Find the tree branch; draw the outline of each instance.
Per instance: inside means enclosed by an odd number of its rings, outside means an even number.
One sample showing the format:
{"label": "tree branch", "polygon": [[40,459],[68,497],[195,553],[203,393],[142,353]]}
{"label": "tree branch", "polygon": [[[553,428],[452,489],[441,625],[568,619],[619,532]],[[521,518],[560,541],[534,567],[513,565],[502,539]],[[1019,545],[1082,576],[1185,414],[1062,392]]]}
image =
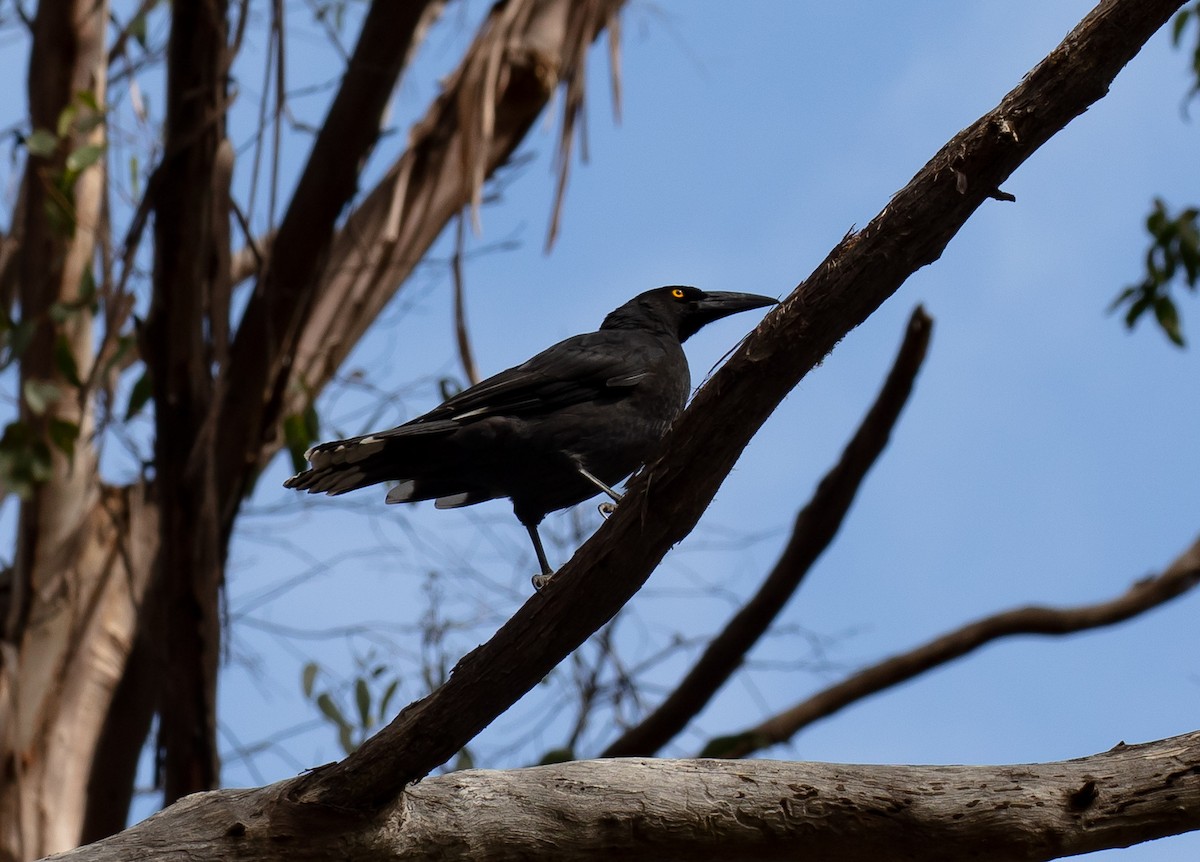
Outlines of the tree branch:
{"label": "tree branch", "polygon": [[919,305],[911,316],[899,354],[880,393],[836,465],[824,476],[811,500],[798,514],[791,537],[778,562],[755,594],[727,624],[671,694],[650,714],[604,749],[602,757],[652,756],[687,726],[731,676],[790,599],[813,564],[835,536],[866,474],[884,449],[900,413],[908,399],[927,350],[933,321]]}
{"label": "tree branch", "polygon": [[634,477],[618,510],[540,592],[533,596],[487,643],[463,657],[444,686],[408,707],[387,727],[342,762],[309,774],[298,788],[295,800],[360,811],[378,809],[451,756],[527,691],[630,599],[669,549],[691,531],[749,439],[797,381],[896,290],[912,272],[936,258],[969,217],[1035,149],[1106,93],[1112,79],[1181,4],[1178,0],[1105,0],[992,111],[953,138],[862,231],[845,237],[815,272],[769,315],[699,393],[665,438],[659,457]]}
{"label": "tree branch", "polygon": [[233,168],[233,148],[224,133],[229,63],[227,0],[174,5],[168,44],[163,160],[156,170],[152,198],[155,247],[152,302],[144,329],[144,356],[153,370],[155,491],[166,504],[160,510],[161,538],[157,567],[163,579],[163,614],[173,622],[163,630],[159,735],[166,801],[217,786],[216,691],[220,649],[219,595],[226,547],[220,535],[214,477],[209,467],[219,447],[211,419],[214,403],[213,334],[223,328],[217,322],[228,310],[229,191]]}
{"label": "tree branch", "polygon": [[227,442],[217,450],[215,462],[224,533],[229,534],[245,488],[255,475],[264,430],[274,428],[300,331],[311,312],[332,243],[337,219],[356,191],[359,172],[379,136],[381,115],[420,34],[443,0],[398,3],[375,0],[368,10],[344,78],[315,141],[288,208],[273,241],[271,256],[241,319],[222,380],[226,388],[220,409],[221,425]]}
{"label": "tree branch", "polygon": [[999,766],[873,766],[765,761],[619,760],[585,761],[508,771],[468,770],[432,778],[408,790],[401,801],[376,816],[333,823],[287,801],[293,780],[255,790],[219,791],[190,797],[119,835],[55,858],[59,862],[177,859],[183,846],[188,859],[388,860],[417,857],[433,860],[576,860],[617,857],[630,860],[704,860],[720,858],[855,860],[1045,860],[1128,845],[1200,828],[1200,736],[1199,732],[1140,745],[1123,745],[1086,758],[1052,763]]}
{"label": "tree branch", "polygon": [[[337,237],[321,277],[315,305],[296,344],[290,382],[283,394],[282,416],[300,412],[324,386],[453,217],[478,196],[481,184],[507,161],[535,123],[561,81],[570,83],[583,76],[588,48],[606,25],[611,26],[625,0],[513,0],[496,4],[459,67],[448,79],[442,94],[409,133],[409,147],[349,217]],[[269,436],[274,429],[266,426],[258,463],[266,463],[282,442]]]}
{"label": "tree branch", "polygon": [[1135,582],[1123,595],[1109,601],[1071,608],[1055,608],[1035,606],[1014,609],[983,618],[939,637],[923,645],[867,668],[750,729],[715,741],[705,749],[710,755],[731,758],[746,757],[769,746],[787,741],[802,729],[856,702],[963,656],[997,639],[1020,634],[1063,635],[1117,624],[1165,603],[1189,591],[1200,582],[1200,543],[1199,539],[1160,575]]}

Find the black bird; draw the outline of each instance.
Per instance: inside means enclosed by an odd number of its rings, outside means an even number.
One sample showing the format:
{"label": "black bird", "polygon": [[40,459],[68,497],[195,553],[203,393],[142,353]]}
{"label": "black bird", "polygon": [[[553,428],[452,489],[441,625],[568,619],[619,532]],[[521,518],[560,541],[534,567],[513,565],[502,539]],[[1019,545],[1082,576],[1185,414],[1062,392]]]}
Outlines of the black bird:
{"label": "black bird", "polygon": [[598,331],[570,337],[520,364],[464,390],[430,412],[393,429],[318,445],[305,453],[313,468],[286,480],[285,487],[334,495],[386,481],[399,482],[386,496],[389,504],[434,499],[438,508],[456,508],[498,498],[511,498],[516,517],[528,530],[542,571],[534,586],[541,587],[552,573],[536,527],[548,513],[579,503],[602,492],[619,502],[614,486],[645,462],[685,404],[692,384],[682,342],[709,323],[737,312],[775,304],[777,300],[752,294],[702,291],[690,286],[667,286],[643,293],[608,314]]}

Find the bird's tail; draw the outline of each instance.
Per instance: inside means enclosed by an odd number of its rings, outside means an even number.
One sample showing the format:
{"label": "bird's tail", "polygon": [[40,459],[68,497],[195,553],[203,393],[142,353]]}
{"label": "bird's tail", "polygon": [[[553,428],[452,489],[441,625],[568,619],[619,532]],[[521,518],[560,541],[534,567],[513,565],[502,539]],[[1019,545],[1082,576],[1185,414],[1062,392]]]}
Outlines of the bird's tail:
{"label": "bird's tail", "polygon": [[419,476],[428,466],[428,435],[419,433],[396,434],[399,428],[392,431],[335,441],[314,446],[304,454],[313,466],[283,482],[285,487],[309,492],[335,495],[391,480],[404,480]]}

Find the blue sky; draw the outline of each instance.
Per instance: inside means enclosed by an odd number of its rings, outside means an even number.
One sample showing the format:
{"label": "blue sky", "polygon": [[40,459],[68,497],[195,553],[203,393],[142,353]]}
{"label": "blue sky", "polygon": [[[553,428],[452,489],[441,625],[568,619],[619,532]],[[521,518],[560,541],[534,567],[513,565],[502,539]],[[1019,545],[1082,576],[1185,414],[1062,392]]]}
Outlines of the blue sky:
{"label": "blue sky", "polygon": [[[1194,348],[1181,352],[1147,324],[1131,335],[1104,309],[1119,290],[1139,277],[1143,219],[1155,194],[1176,205],[1200,200],[1194,164],[1197,130],[1183,115],[1188,59],[1161,32],[1118,78],[1110,95],[1040,150],[1005,186],[1018,202],[985,204],[937,262],[921,271],[801,383],[754,440],[695,533],[675,550],[632,604],[619,641],[631,657],[649,654],[676,630],[695,637],[714,632],[774,561],[793,518],[851,433],[882,382],[912,307],[920,301],[936,320],[930,355],[891,445],[863,487],[838,539],[814,569],[745,677],[730,683],[671,753],[690,755],[710,736],[744,728],[857,668],[988,613],[1030,603],[1077,604],[1107,599],[1168,563],[1196,538],[1200,508],[1200,361]],[[554,118],[541,124],[524,149],[535,157],[485,210],[466,268],[469,322],[481,371],[495,372],[570,334],[594,328],[609,310],[643,289],[671,282],[784,296],[850,227],[865,224],[949,137],[989,109],[1092,7],[1088,2],[748,3],[635,3],[623,14],[623,120],[611,121],[605,49],[594,51],[588,121],[590,162],[573,168],[559,241],[548,256],[541,250],[553,193]],[[479,626],[449,635],[448,651],[463,651],[482,639],[523,601],[534,565],[523,532],[504,502],[457,512],[383,506],[381,490],[330,500],[304,500],[278,486],[290,468],[280,459],[260,481],[231,559],[229,601],[236,623],[221,694],[225,744],[251,744],[291,727],[301,732],[224,770],[229,785],[273,780],[339,756],[334,738],[299,694],[300,667],[311,658],[344,675],[369,641],[395,667],[407,669],[422,651],[410,627],[424,613],[431,571],[450,616]],[[1194,594],[1120,627],[1063,639],[1006,640],[817,724],[769,756],[853,762],[996,763],[1063,759],[1196,729],[1200,684]],[[393,424],[435,404],[434,378],[456,374],[446,266],[422,268],[347,364],[395,399],[371,418],[365,396],[353,391],[323,405],[324,430],[335,436]],[[396,134],[383,142],[371,166],[376,172],[395,155],[483,5],[452,10],[395,99]],[[474,752],[482,765],[516,765],[561,742],[564,724],[535,693],[483,735]],[[750,313],[711,326],[687,345],[696,382],[756,320]],[[1200,838],[1183,837],[1097,857],[1162,861],[1197,853]],[[263,625],[326,629],[365,622],[374,634],[312,641],[280,638]],[[575,515],[551,516],[547,531],[569,540],[550,555],[565,560],[574,518],[590,531],[598,519],[587,504]],[[292,86],[332,77],[313,36]],[[1196,302],[1182,298],[1185,333],[1200,341]],[[653,672],[665,687],[687,663],[679,656]],[[404,670],[400,700],[420,694],[420,681]],[[270,589],[311,568],[303,584],[274,596]],[[295,175],[302,141],[293,143],[282,174]],[[511,751],[507,741],[527,730],[527,748]],[[319,118],[319,96],[296,105]],[[251,112],[254,81],[246,81],[244,111]]]}

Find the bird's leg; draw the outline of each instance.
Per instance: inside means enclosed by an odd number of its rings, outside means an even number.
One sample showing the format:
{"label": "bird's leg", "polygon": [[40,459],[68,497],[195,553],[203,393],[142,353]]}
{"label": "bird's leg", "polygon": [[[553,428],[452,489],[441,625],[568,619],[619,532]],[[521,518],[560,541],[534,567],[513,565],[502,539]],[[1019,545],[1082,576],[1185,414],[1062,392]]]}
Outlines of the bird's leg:
{"label": "bird's leg", "polygon": [[586,479],[610,497],[613,502],[608,502],[602,503],[598,506],[598,510],[602,516],[606,518],[612,514],[615,509],[615,503],[619,503],[623,499],[623,495],[613,489],[583,467],[583,466],[576,464],[577,471]]}
{"label": "bird's leg", "polygon": [[547,584],[554,573],[549,564],[536,525],[526,524],[526,528],[533,543],[541,570],[541,574],[533,576],[532,583],[535,589],[539,591]]}

